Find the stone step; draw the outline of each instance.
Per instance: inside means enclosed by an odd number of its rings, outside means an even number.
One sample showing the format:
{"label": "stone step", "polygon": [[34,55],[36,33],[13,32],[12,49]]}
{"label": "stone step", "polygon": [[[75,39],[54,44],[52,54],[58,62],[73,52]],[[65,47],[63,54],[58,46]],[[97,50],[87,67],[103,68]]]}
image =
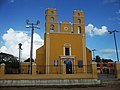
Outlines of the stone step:
{"label": "stone step", "polygon": [[102,85],[117,85],[115,84],[120,85],[120,81],[116,82],[101,82]]}
{"label": "stone step", "polygon": [[52,85],[100,85],[101,84],[100,80],[94,79],[46,79],[44,80],[0,80],[0,86],[40,86],[43,85],[41,86]]}
{"label": "stone step", "polygon": [[103,85],[107,84],[105,85],[109,84],[107,85],[115,84],[119,84],[120,86],[120,80],[116,79],[105,79],[107,80],[103,79],[105,80],[101,80],[101,84]]}

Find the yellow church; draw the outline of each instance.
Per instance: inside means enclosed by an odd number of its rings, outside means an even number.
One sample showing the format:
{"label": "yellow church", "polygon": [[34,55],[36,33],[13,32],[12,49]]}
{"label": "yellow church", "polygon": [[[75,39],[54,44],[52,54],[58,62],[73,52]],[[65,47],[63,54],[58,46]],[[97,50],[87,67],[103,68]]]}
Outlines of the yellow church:
{"label": "yellow church", "polygon": [[[74,10],[73,15],[73,23],[67,22],[65,19],[64,21],[59,23],[57,20],[57,16],[56,9],[52,8],[47,8],[45,14],[46,14],[45,19],[45,28],[44,41],[44,45],[36,50],[36,62],[35,60],[37,67],[37,73],[42,74],[62,74],[64,70],[63,69],[64,64],[65,66],[65,74],[78,74],[83,72],[87,72],[89,71],[89,67],[86,66],[89,66],[91,61],[92,61],[92,56],[91,52],[86,46],[86,38],[84,20],[84,12],[79,10]],[[60,26],[60,28],[57,27]]]}
{"label": "yellow church", "polygon": [[[28,74],[29,70],[30,63],[28,62],[21,62],[20,65],[20,73],[14,74],[15,73],[9,74],[5,73],[6,67],[5,69],[5,64],[1,64],[0,67],[0,86],[32,86],[61,85],[100,85],[102,81],[98,80],[97,68],[97,64],[96,62],[92,62],[92,57],[91,50],[89,50],[86,46],[86,38],[84,20],[84,12],[79,10],[74,10],[73,15],[73,21],[72,23],[68,22],[65,20],[64,21],[59,23],[57,20],[57,16],[56,9],[52,8],[48,8],[47,10],[46,8],[45,25],[44,44],[44,45],[36,50],[36,58],[35,62],[32,63],[32,74]],[[118,61],[116,64],[116,75],[117,79],[120,79],[120,64]]]}

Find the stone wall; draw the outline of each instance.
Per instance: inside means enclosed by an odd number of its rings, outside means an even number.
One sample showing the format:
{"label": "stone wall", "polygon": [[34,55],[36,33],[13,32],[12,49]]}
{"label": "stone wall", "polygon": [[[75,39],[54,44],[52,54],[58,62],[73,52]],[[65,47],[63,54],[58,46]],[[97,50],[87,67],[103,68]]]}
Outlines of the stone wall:
{"label": "stone wall", "polygon": [[49,85],[47,86],[52,85],[96,85],[101,84],[100,80],[94,79],[56,79],[58,80],[54,79],[50,79],[46,80],[0,80],[0,86],[45,86]]}

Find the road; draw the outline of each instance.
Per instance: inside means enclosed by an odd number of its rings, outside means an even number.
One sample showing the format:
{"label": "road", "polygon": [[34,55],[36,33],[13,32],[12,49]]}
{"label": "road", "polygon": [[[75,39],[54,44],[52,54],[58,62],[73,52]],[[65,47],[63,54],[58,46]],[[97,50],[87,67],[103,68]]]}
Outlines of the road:
{"label": "road", "polygon": [[120,85],[109,85],[105,86],[95,86],[89,87],[85,87],[81,86],[83,87],[79,86],[77,86],[67,87],[69,86],[65,87],[54,87],[56,86],[52,87],[0,87],[0,90],[120,90]]}

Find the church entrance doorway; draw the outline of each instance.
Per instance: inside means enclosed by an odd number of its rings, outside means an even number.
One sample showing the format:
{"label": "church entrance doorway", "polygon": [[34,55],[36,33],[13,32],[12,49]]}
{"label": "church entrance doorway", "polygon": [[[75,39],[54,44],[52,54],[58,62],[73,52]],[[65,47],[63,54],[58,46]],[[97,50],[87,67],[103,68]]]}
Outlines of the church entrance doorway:
{"label": "church entrance doorway", "polygon": [[66,74],[72,74],[72,62],[69,60],[67,60],[63,62],[66,64]]}

